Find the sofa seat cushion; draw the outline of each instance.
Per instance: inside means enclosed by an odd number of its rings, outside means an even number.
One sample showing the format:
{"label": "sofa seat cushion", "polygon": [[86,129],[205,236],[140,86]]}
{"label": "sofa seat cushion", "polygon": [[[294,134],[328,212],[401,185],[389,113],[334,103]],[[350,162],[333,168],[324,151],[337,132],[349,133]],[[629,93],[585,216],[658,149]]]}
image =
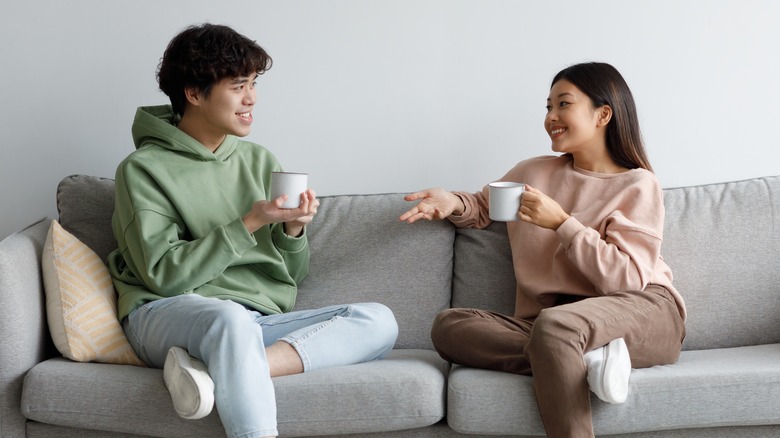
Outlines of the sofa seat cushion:
{"label": "sofa seat cushion", "polygon": [[[780,344],[682,352],[678,364],[632,370],[628,400],[623,404],[613,405],[602,402],[592,395],[592,406],[595,434],[603,435],[702,427],[780,424]],[[545,435],[536,404],[531,377],[464,367],[454,366],[450,373],[448,387],[448,424],[457,431],[468,434],[500,434]]]}
{"label": "sofa seat cushion", "polygon": [[[326,433],[341,434],[388,431],[423,427],[438,423],[445,415],[445,384],[449,365],[430,350],[394,350],[383,360],[289,376],[274,379],[280,433],[285,436],[316,435]],[[22,397],[22,412],[28,419],[53,425],[155,436],[184,437],[198,436],[224,437],[224,432],[216,410],[201,420],[183,420],[176,415],[163,382],[161,370],[123,365],[72,362],[62,357],[39,363],[26,375]]]}

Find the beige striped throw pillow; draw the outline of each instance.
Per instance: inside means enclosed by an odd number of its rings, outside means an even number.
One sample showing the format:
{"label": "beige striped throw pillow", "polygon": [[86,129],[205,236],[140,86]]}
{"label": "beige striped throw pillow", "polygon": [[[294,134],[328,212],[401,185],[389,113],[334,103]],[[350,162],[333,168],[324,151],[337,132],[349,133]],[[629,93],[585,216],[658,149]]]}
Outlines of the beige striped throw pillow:
{"label": "beige striped throw pillow", "polygon": [[117,318],[116,295],[111,278],[106,266],[92,250],[63,228],[55,219],[51,225],[43,250],[42,260],[47,316],[51,335],[56,347],[62,355],[72,360],[82,362],[96,362],[145,366],[136,355],[129,344]]}

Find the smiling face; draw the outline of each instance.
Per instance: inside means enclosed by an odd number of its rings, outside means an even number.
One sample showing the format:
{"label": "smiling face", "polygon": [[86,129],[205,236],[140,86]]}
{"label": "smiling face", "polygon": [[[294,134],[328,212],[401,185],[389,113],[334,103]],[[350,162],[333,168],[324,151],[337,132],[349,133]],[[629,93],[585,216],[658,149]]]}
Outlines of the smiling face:
{"label": "smiling face", "polygon": [[255,81],[258,75],[254,74],[244,77],[222,79],[213,85],[207,93],[196,89],[189,89],[185,91],[187,99],[187,108],[179,124],[179,128],[214,152],[224,140],[226,135],[232,135],[243,137],[250,133],[253,120],[252,112],[256,99]]}
{"label": "smiling face", "polygon": [[547,114],[544,121],[545,128],[552,141],[552,151],[563,153],[571,153],[576,157],[581,154],[587,154],[606,150],[605,128],[609,118],[604,119],[605,107],[595,108],[591,99],[570,82],[566,80],[560,80],[551,87],[549,96],[547,100]]}

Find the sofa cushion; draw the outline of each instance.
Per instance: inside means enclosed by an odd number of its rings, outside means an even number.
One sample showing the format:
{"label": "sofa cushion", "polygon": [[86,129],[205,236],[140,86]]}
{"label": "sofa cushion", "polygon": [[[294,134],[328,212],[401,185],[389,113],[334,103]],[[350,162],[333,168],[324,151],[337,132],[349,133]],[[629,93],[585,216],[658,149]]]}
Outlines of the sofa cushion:
{"label": "sofa cushion", "polygon": [[494,222],[484,230],[472,229],[457,229],[454,247],[454,262],[452,297],[452,307],[475,308],[492,311],[507,315],[513,315],[516,291],[516,282],[513,268],[511,252],[506,232],[506,225],[502,222]]}
{"label": "sofa cushion", "polygon": [[[780,397],[780,344],[683,352],[677,364],[632,370],[628,398],[624,404],[612,405],[601,401],[591,394],[592,412],[596,435],[607,435],[647,431],[706,427],[763,424],[780,424]],[[531,377],[458,366],[453,366],[448,381],[448,424],[460,433],[494,435],[499,434],[544,435],[535,400]]]}
{"label": "sofa cushion", "polygon": [[43,249],[42,258],[43,280],[45,288],[47,316],[50,334],[55,345],[62,355],[72,360],[84,362],[90,361],[145,366],[131,348],[117,319],[116,295],[110,275],[105,265],[91,249],[61,227],[57,221],[52,221]]}
{"label": "sofa cushion", "polygon": [[296,307],[306,309],[335,304],[374,301],[387,305],[394,313],[399,325],[397,348],[432,348],[430,328],[435,315],[450,305],[454,228],[448,221],[423,221],[413,224],[401,223],[398,218],[409,206],[401,194],[327,196],[320,198],[321,204],[317,215],[307,230],[311,251],[310,273],[300,285]]}
{"label": "sofa cushion", "polygon": [[[450,306],[454,228],[448,221],[422,222],[411,225],[399,221],[397,217],[410,207],[401,194],[376,194],[372,195],[341,195],[320,197],[321,204],[317,215],[307,231],[312,252],[310,275],[301,283],[296,308],[307,309],[336,304],[375,301],[386,305],[393,310],[400,327],[397,348],[432,348],[429,336],[430,325],[436,313]],[[80,174],[63,178],[58,187],[57,200],[60,222],[64,228],[95,251],[104,263],[111,251],[117,247],[111,225],[114,203],[114,180]],[[355,240],[361,242],[357,248],[354,244]]]}
{"label": "sofa cushion", "polygon": [[[780,256],[780,214],[775,211],[780,202],[780,177],[766,177],[741,181],[668,189],[664,190],[666,216],[662,254],[673,273],[675,285],[685,300],[688,310],[687,333],[683,348],[688,350],[730,347],[780,342],[780,271],[777,267]],[[514,311],[515,285],[507,236],[504,224],[493,223],[485,230],[457,230],[455,245],[452,307],[474,307],[511,315]]]}
{"label": "sofa cushion", "polygon": [[117,243],[112,230],[112,218],[114,210],[114,183],[112,179],[83,175],[72,175],[61,180],[57,188],[56,198],[59,221],[62,227],[91,248],[101,259],[105,263],[110,252],[117,248]]}
{"label": "sofa cushion", "polygon": [[780,203],[780,177],[767,177],[734,182],[669,189],[664,191],[666,215],[662,253],[673,272],[675,285],[685,300],[688,309],[687,334],[683,348],[689,350],[719,348],[780,342],[780,268],[780,214],[776,211]]}
{"label": "sofa cushion", "polygon": [[[428,350],[395,350],[382,360],[277,378],[273,380],[277,398],[279,432],[284,436],[318,435],[324,432],[339,434],[388,431],[429,426],[441,420],[445,412],[446,377],[449,367],[435,352]],[[180,437],[224,437],[224,432],[216,410],[201,420],[184,420],[176,415],[162,379],[162,370],[129,366],[71,362],[63,357],[40,363],[31,370],[25,379],[22,400],[22,412],[30,420],[56,425],[155,436]]]}

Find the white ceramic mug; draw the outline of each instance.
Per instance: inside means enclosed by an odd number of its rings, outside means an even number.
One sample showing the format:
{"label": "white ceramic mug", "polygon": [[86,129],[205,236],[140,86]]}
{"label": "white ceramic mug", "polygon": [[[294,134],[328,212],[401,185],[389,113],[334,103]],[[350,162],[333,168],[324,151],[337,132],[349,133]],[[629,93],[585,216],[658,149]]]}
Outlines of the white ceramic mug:
{"label": "white ceramic mug", "polygon": [[308,186],[308,173],[284,172],[273,172],[271,182],[271,201],[284,194],[287,195],[287,200],[282,204],[281,208],[296,208],[300,206],[300,200],[301,194],[307,190]]}
{"label": "white ceramic mug", "polygon": [[524,191],[525,183],[498,181],[489,184],[489,216],[491,220],[507,222],[519,220],[518,214],[522,194]]}

